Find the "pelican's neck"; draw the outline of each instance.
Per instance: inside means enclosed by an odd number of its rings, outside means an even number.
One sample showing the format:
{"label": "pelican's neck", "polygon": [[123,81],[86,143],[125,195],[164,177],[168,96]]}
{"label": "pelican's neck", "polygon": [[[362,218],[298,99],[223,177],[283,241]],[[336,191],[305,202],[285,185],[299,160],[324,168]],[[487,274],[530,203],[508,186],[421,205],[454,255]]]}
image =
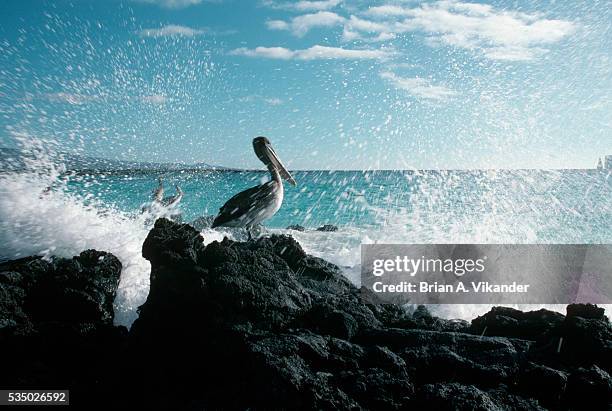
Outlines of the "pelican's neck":
{"label": "pelican's neck", "polygon": [[163,184],[160,180],[157,188],[154,193],[154,200],[159,201],[161,201],[163,198],[164,191],[163,186]]}
{"label": "pelican's neck", "polygon": [[282,185],[282,180],[279,172],[274,166],[270,165],[268,165],[268,168],[271,175],[272,179],[273,180]]}

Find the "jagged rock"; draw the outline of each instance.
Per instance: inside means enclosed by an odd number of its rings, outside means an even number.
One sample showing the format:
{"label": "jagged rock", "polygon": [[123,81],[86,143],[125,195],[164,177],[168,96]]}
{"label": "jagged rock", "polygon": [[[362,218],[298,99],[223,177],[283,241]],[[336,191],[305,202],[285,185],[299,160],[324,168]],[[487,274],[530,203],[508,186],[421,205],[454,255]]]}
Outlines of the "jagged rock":
{"label": "jagged rock", "polygon": [[531,358],[555,368],[563,367],[569,365],[576,367],[589,367],[596,364],[608,373],[612,372],[612,326],[606,317],[602,319],[585,318],[578,316],[568,316],[559,324],[552,328],[543,336],[539,339],[532,349]]}
{"label": "jagged rock", "polygon": [[[160,219],[145,241],[142,254],[152,262],[150,293],[131,329],[132,351],[146,369],[151,354],[157,356],[156,367],[174,367],[184,353],[186,366],[174,376],[181,381],[181,388],[197,382],[198,387],[206,386],[203,405],[214,406],[227,405],[227,396],[234,398],[238,407],[252,406],[325,407],[332,405],[350,407],[357,403],[337,386],[328,387],[329,379],[326,375],[335,366],[352,361],[352,369],[358,368],[360,350],[349,350],[356,358],[344,357],[334,354],[339,347],[348,347],[339,343],[329,344],[327,339],[336,336],[349,340],[359,329],[382,326],[374,312],[360,302],[358,290],[345,278],[337,267],[320,259],[306,255],[295,240],[286,236],[273,236],[243,243],[227,240],[212,243],[204,247],[199,233],[191,227]],[[171,359],[155,354],[167,350],[178,354]],[[207,353],[199,360],[190,357],[192,350]],[[307,327],[328,337],[297,330]],[[257,369],[247,373],[242,372],[246,363]],[[186,381],[182,378],[196,374],[202,378]],[[267,352],[275,353],[262,362],[261,355]],[[196,370],[207,370],[205,376]]]}
{"label": "jagged rock", "polygon": [[[563,315],[544,310],[528,313],[497,307],[468,328],[467,323],[436,319],[422,306],[410,314],[396,306],[364,304],[357,289],[345,279],[338,267],[306,254],[293,238],[275,235],[243,243],[225,240],[204,247],[197,231],[160,219],[145,242],[142,253],[152,262],[151,291],[131,332],[132,358],[142,355],[146,388],[149,378],[160,379],[156,368],[165,369],[167,380],[175,380],[172,398],[194,389],[201,394],[194,404],[205,407],[265,408],[274,407],[288,408],[395,409],[432,403],[451,409],[539,409],[538,401],[555,407],[564,395],[566,370],[551,368],[539,363],[533,347],[548,339],[548,334],[567,321]],[[483,324],[491,328],[481,336]],[[535,380],[543,387],[534,392]],[[163,352],[171,352],[172,356],[159,356]]]}
{"label": "jagged rock", "polygon": [[350,330],[358,326],[371,327],[381,325],[374,313],[360,302],[358,290],[343,276],[337,267],[320,259],[306,255],[296,240],[286,236],[273,236],[245,243],[235,242],[226,238],[221,242],[213,242],[204,248],[199,232],[186,225],[178,226],[168,220],[160,219],[145,241],[143,248],[143,256],[152,262],[151,287],[148,300],[141,308],[140,317],[132,327],[135,331],[150,317],[152,322],[159,323],[181,311],[183,316],[190,315],[196,320],[218,321],[235,326],[256,327],[262,330],[269,330],[300,322],[302,318],[314,315],[317,304],[326,306],[329,313],[325,315],[333,322],[332,312],[344,313]]}
{"label": "jagged rock", "polygon": [[570,317],[579,317],[587,319],[605,320],[605,312],[604,308],[597,307],[596,305],[590,304],[569,304],[566,310],[568,319]]}
{"label": "jagged rock", "polygon": [[[215,215],[205,215],[197,218],[190,222],[189,225],[200,232],[206,229],[211,229],[213,223],[216,217]],[[216,230],[222,230],[230,234],[234,238],[241,241],[246,241],[249,239],[249,235],[244,228],[228,227],[220,227]],[[262,224],[258,224],[250,229],[252,237],[256,238],[268,232],[266,228]],[[176,222],[181,222],[174,219],[172,220]]]}
{"label": "jagged rock", "polygon": [[[225,240],[204,247],[197,231],[159,219],[143,245],[143,255],[152,262],[151,288],[148,298],[131,330],[132,351],[143,363],[156,356],[156,367],[169,368],[194,349],[207,354],[199,358],[185,357],[186,366],[172,376],[183,389],[193,383],[205,391],[201,406],[228,406],[227,399],[232,398],[236,407],[347,408],[379,405],[388,408],[397,408],[406,401],[412,391],[404,361],[389,349],[373,344],[362,346],[349,342],[359,331],[382,327],[384,323],[399,315],[395,308],[369,307],[361,302],[359,292],[334,265],[306,254],[292,237],[274,236],[244,243]],[[164,351],[176,352],[171,361],[156,354]]]}
{"label": "jagged rock", "polygon": [[464,320],[449,320],[438,318],[432,315],[424,305],[419,305],[411,315],[406,315],[402,316],[390,324],[389,325],[399,328],[420,329],[436,331],[463,332],[467,332],[470,324]]}
{"label": "jagged rock", "polygon": [[[437,319],[421,306],[411,313],[398,306],[365,304],[362,293],[346,279],[337,266],[308,255],[292,237],[274,235],[245,242],[225,240],[204,246],[199,229],[160,218],[143,244],[143,254],[151,263],[151,291],[130,331],[111,325],[112,311],[108,309],[116,288],[120,266],[114,257],[91,251],[71,260],[46,260],[32,258],[0,265],[0,346],[4,352],[0,386],[23,387],[70,387],[78,406],[92,408],[205,409],[393,409],[502,410],[578,409],[588,402],[604,410],[610,399],[610,324],[594,306],[568,307],[568,317],[544,310],[527,313],[498,307],[471,323]],[[71,312],[68,307],[78,307],[81,312]]]}
{"label": "jagged rock", "polygon": [[125,327],[112,327],[113,313],[113,303],[121,271],[121,262],[111,254],[88,249],[72,259],[56,258],[47,261],[39,257],[30,257],[0,264],[0,348],[3,355],[0,386],[29,388],[36,387],[68,387],[77,393],[71,403],[89,407],[88,401],[99,396],[114,385],[113,378],[116,371],[122,345],[128,335]]}
{"label": "jagged rock", "polygon": [[565,317],[559,313],[543,309],[528,312],[524,312],[508,307],[494,307],[489,312],[472,320],[470,330],[472,333],[481,335],[511,337],[535,340],[551,329],[563,322]]}
{"label": "jagged rock", "polygon": [[[37,257],[10,261],[0,265],[0,291],[3,295],[1,307],[3,312],[7,311],[0,321],[6,324],[21,325],[47,321],[55,321],[75,323],[84,322],[111,324],[114,316],[113,304],[121,270],[121,264],[117,258],[110,254],[93,250],[88,250],[71,259],[56,258],[50,261]],[[11,311],[14,315],[11,319]]]}
{"label": "jagged rock", "polygon": [[567,317],[565,321],[556,329],[551,331],[551,335],[557,335],[563,338],[562,344],[558,350],[564,359],[569,362],[574,364],[583,366],[598,365],[608,372],[612,372],[612,326],[607,320],[587,319],[579,317]]}
{"label": "jagged rock", "polygon": [[316,229],[316,231],[329,232],[334,232],[338,231],[338,227],[334,225],[328,224],[324,224],[326,225],[321,226]]}

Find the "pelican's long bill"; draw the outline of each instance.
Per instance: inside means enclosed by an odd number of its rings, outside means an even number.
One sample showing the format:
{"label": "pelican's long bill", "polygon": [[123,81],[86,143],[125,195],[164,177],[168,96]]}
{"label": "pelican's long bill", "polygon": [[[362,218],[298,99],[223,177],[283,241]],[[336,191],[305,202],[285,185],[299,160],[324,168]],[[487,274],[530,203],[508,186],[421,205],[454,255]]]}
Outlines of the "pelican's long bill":
{"label": "pelican's long bill", "polygon": [[278,170],[281,177],[283,178],[291,184],[295,186],[297,185],[296,181],[284,166],[272,147],[270,143],[266,143],[265,148],[268,153],[268,157],[274,168]]}

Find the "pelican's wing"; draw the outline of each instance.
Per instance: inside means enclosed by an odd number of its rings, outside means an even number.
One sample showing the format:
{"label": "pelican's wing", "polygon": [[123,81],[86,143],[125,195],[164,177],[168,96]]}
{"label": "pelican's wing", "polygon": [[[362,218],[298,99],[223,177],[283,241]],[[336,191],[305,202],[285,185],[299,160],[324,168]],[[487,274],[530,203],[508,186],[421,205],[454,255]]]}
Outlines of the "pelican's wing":
{"label": "pelican's wing", "polygon": [[153,199],[154,201],[161,202],[163,199],[164,189],[162,185],[160,184],[153,192]]}
{"label": "pelican's wing", "polygon": [[182,199],[182,196],[178,195],[173,196],[164,198],[161,202],[163,206],[167,207],[175,205]]}
{"label": "pelican's wing", "polygon": [[182,199],[184,194],[182,190],[177,185],[177,194],[173,196],[169,197],[163,199],[162,204],[167,207],[175,205],[179,203]]}
{"label": "pelican's wing", "polygon": [[253,187],[238,193],[231,198],[220,208],[219,213],[213,222],[212,228],[225,225],[230,222],[236,226],[246,226],[253,220],[250,217],[254,216],[269,203],[270,197],[274,195],[274,181],[270,181],[259,186]]}

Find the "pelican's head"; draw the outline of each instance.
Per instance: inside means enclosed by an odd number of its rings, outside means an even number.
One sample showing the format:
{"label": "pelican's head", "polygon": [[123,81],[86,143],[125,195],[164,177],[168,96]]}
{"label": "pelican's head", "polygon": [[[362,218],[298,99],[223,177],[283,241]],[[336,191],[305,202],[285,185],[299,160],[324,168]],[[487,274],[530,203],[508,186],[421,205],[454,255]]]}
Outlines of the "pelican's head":
{"label": "pelican's head", "polygon": [[296,182],[295,180],[287,170],[282,163],[275,152],[268,138],[261,136],[253,139],[253,147],[256,154],[261,161],[271,170],[275,170],[279,172],[280,176],[286,180],[291,184],[295,186]]}

